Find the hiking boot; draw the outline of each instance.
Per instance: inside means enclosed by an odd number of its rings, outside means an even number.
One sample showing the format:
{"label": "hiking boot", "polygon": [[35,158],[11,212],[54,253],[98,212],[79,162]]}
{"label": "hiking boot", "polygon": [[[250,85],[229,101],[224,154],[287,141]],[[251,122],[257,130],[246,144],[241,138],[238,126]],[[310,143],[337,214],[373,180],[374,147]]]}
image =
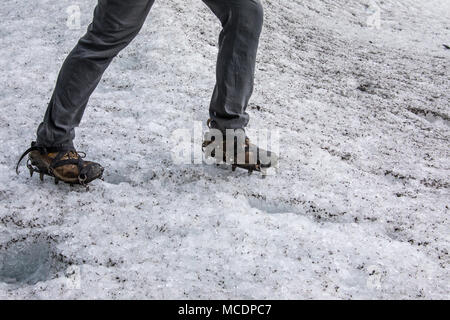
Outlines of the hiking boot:
{"label": "hiking boot", "polygon": [[205,153],[207,158],[215,158],[217,164],[224,163],[230,164],[233,172],[238,168],[247,169],[250,175],[254,171],[260,171],[265,177],[268,168],[277,167],[278,161],[278,157],[275,153],[263,149],[251,143],[249,138],[245,134],[244,130],[231,130],[232,134],[227,136],[227,134],[215,129],[211,129],[206,134],[202,145],[202,149]]}
{"label": "hiking boot", "polygon": [[89,161],[84,161],[85,154],[72,149],[64,148],[48,148],[37,145],[36,142],[32,142],[31,147],[24,152],[20,158],[16,166],[16,173],[18,174],[18,167],[23,158],[28,154],[29,156],[27,163],[27,166],[30,171],[30,176],[32,176],[34,172],[38,172],[42,181],[45,175],[47,175],[55,178],[55,183],[58,183],[60,180],[66,183],[85,185],[94,180],[101,177],[104,169],[100,164]]}

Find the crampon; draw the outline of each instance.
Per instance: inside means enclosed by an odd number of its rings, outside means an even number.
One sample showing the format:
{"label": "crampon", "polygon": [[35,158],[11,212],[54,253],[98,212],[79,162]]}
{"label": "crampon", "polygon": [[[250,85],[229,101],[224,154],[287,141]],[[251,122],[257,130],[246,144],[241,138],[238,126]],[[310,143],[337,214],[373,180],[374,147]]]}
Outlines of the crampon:
{"label": "crampon", "polygon": [[[215,158],[217,166],[223,163],[230,165],[233,172],[238,168],[247,170],[250,176],[255,171],[260,172],[263,178],[267,176],[270,168],[276,168],[278,164],[278,158],[276,154],[270,151],[265,150],[251,143],[248,137],[244,136],[240,139],[236,136],[227,139],[226,135],[217,130],[213,129],[206,134],[202,145],[202,149],[207,158]],[[229,145],[227,149],[227,141]],[[208,127],[210,122],[208,120]]]}
{"label": "crampon", "polygon": [[27,165],[31,178],[36,171],[39,175],[42,182],[45,175],[52,177],[57,185],[60,180],[71,185],[78,184],[87,187],[87,184],[96,179],[101,178],[104,170],[100,164],[90,161],[84,161],[85,153],[75,151],[74,149],[52,148],[47,148],[36,144],[36,142],[32,142],[31,147],[22,154],[16,166],[16,173],[19,174],[19,166],[24,157],[28,155]]}

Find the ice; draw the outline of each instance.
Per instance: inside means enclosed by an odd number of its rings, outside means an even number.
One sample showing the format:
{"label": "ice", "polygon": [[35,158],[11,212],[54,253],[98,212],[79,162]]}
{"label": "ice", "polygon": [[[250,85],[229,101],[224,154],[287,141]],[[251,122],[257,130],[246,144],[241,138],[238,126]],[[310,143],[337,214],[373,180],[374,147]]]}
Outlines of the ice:
{"label": "ice", "polygon": [[[62,62],[90,22],[95,1],[79,0],[81,29],[67,28],[67,8],[75,3],[69,0],[32,2],[4,0],[0,9],[0,134],[0,259],[0,298],[112,298],[116,299],[135,298],[205,298],[408,299],[449,299],[449,113],[450,89],[448,77],[450,51],[442,46],[448,42],[449,0],[418,1],[264,0],[265,22],[258,59],[254,93],[249,108],[251,129],[279,129],[281,138],[279,171],[265,178],[216,166],[175,164],[172,159],[171,135],[177,128],[191,129],[194,121],[206,121],[215,77],[214,71],[220,23],[200,0],[157,1],[139,36],[114,60],[91,99],[75,140],[78,149],[105,166],[105,179],[93,182],[89,190],[30,177],[24,164],[18,177],[13,170],[17,159],[35,137],[36,126],[41,121]],[[380,7],[379,29],[376,22],[376,5]]]}
{"label": "ice", "polygon": [[60,266],[55,257],[52,246],[51,241],[45,240],[42,234],[33,237],[24,237],[20,239],[15,239],[3,244],[0,250],[0,281],[14,286],[24,284],[33,285],[39,282],[48,280],[54,275],[56,270]]}

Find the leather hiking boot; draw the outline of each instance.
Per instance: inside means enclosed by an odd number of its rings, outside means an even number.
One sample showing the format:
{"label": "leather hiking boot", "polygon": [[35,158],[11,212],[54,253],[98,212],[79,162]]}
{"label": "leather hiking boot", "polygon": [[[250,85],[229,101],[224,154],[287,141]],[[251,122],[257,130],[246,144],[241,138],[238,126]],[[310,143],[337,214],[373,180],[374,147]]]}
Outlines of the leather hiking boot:
{"label": "leather hiking boot", "polygon": [[233,172],[238,168],[247,169],[250,175],[254,171],[260,171],[265,177],[268,168],[277,167],[278,161],[278,157],[275,153],[263,149],[251,143],[249,138],[245,134],[243,130],[240,130],[240,134],[235,134],[228,136],[222,132],[216,129],[212,129],[206,133],[202,146],[202,149],[207,158],[215,158],[217,164],[224,163],[231,165]]}
{"label": "leather hiking boot", "polygon": [[73,149],[49,148],[40,146],[33,142],[30,148],[25,151],[20,158],[17,164],[16,169],[17,175],[19,165],[23,158],[28,154],[27,166],[30,171],[30,176],[32,176],[34,172],[38,172],[42,181],[45,175],[47,175],[55,178],[55,183],[58,183],[60,180],[66,183],[85,185],[94,180],[101,177],[104,169],[100,164],[89,161],[84,161],[85,154],[82,152],[78,152]]}

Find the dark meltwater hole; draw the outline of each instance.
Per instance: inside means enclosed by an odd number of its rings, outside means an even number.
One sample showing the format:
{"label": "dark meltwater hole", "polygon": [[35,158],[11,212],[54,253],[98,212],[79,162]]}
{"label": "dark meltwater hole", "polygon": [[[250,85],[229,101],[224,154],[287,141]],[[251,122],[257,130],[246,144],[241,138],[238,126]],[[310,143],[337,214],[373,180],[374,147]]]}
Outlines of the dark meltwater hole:
{"label": "dark meltwater hole", "polygon": [[43,236],[29,238],[23,238],[19,240],[14,239],[6,243],[0,244],[0,282],[4,282],[10,284],[26,284],[33,285],[40,281],[50,280],[57,270],[57,263],[54,252],[54,244]]}

